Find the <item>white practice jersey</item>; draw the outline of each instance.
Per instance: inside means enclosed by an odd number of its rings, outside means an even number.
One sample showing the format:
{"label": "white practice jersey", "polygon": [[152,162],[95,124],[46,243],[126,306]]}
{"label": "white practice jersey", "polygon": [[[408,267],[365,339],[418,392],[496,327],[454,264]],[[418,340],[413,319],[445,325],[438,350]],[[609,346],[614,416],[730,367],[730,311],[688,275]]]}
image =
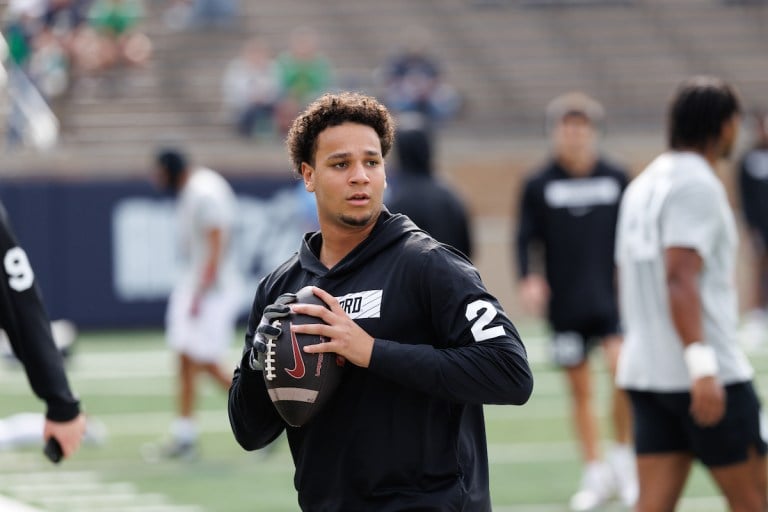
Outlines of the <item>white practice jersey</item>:
{"label": "white practice jersey", "polygon": [[179,197],[178,210],[178,227],[181,267],[180,286],[195,288],[200,282],[209,251],[207,240],[207,232],[213,228],[220,228],[223,233],[224,249],[217,274],[216,288],[238,287],[239,283],[234,255],[231,245],[236,218],[236,196],[228,183],[221,175],[207,168],[198,168],[193,170]]}
{"label": "white practice jersey", "polygon": [[753,370],[736,341],[738,314],[735,281],[735,262],[738,239],[735,220],[723,187],[709,164],[695,152],[668,152],[659,156],[629,185],[620,206],[616,247],[616,262],[619,268],[620,305],[625,335],[618,368],[617,381],[621,388],[667,392],[686,391],[690,389],[690,378],[683,358],[683,344],[672,322],[666,282],[665,249],[675,247],[695,249],[704,262],[698,288],[701,296],[704,341],[715,349],[719,366],[719,379],[724,384],[747,381],[753,376]]}

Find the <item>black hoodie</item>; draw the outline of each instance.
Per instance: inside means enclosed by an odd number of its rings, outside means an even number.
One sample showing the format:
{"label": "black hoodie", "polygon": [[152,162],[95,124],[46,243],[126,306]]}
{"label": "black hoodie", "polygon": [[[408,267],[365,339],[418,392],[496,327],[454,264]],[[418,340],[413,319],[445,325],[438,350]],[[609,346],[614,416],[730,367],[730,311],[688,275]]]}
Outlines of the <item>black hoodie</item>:
{"label": "black hoodie", "polygon": [[[261,281],[257,289],[247,332],[243,362],[235,374],[229,397],[229,419],[236,438],[248,451],[266,446],[285,429],[296,468],[294,482],[303,511],[491,511],[486,440],[482,404],[524,404],[531,394],[533,382],[524,347],[515,328],[497,300],[485,288],[477,271],[463,255],[429,237],[406,217],[383,211],[369,237],[329,270],[318,259],[322,239],[320,233],[308,234],[297,254]],[[376,340],[368,369],[347,365],[342,384],[330,402],[303,428],[286,427],[268,398],[261,372],[248,368],[248,352],[263,309],[284,292],[294,292],[306,285],[316,285],[338,298],[362,297],[365,308],[347,313]]]}
{"label": "black hoodie", "polygon": [[399,167],[394,179],[391,193],[386,202],[387,206],[392,212],[405,214],[419,227],[441,242],[452,246],[471,258],[472,254],[472,238],[468,213],[461,199],[453,190],[433,176],[432,165],[432,147],[429,134],[422,129],[397,131],[395,142],[396,153],[398,157]]}
{"label": "black hoodie", "polygon": [[53,421],[64,422],[74,419],[80,412],[80,404],[70,389],[65,372],[63,359],[53,340],[48,315],[26,254],[19,246],[4,207],[0,204],[0,259],[4,264],[5,275],[0,281],[0,326],[6,333],[11,345],[12,351],[22,364],[34,393],[47,403],[46,418]]}

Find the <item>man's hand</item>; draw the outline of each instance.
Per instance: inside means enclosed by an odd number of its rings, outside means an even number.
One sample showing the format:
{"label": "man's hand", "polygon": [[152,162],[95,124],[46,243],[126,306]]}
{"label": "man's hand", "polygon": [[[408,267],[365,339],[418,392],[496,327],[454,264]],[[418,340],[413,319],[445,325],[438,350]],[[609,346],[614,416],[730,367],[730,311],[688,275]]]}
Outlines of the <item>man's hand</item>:
{"label": "man's hand", "polygon": [[519,293],[521,302],[524,309],[529,314],[540,317],[545,315],[550,293],[549,287],[544,277],[537,274],[530,274],[522,279],[519,284]]}
{"label": "man's hand", "polygon": [[346,314],[336,298],[320,288],[313,287],[314,294],[325,302],[329,309],[319,305],[299,304],[294,304],[290,307],[294,312],[317,317],[326,323],[292,325],[292,330],[297,333],[320,335],[325,337],[330,341],[304,347],[306,353],[332,352],[343,357],[351,363],[364,368],[369,366],[374,343],[374,339]]}
{"label": "man's hand", "polygon": [[58,442],[61,447],[64,459],[71,456],[79,449],[86,427],[85,415],[81,414],[72,420],[67,422],[55,422],[46,418],[44,426],[43,438],[46,443],[49,438],[54,437]]}
{"label": "man's hand", "polygon": [[266,351],[268,341],[273,341],[279,337],[282,331],[279,327],[273,326],[272,323],[275,319],[284,318],[290,315],[291,310],[288,304],[290,304],[296,301],[296,296],[293,292],[280,295],[277,299],[276,302],[265,307],[259,324],[256,329],[252,345],[250,361],[250,365],[252,369],[263,369],[263,355]]}
{"label": "man's hand", "polygon": [[198,316],[200,312],[200,306],[205,296],[213,286],[216,280],[218,260],[217,258],[209,261],[205,266],[200,280],[192,298],[190,305],[190,316],[194,318]]}
{"label": "man's hand", "polygon": [[696,424],[702,427],[707,427],[715,425],[723,418],[726,407],[726,396],[723,388],[715,376],[705,376],[697,379],[692,382],[691,393],[691,403],[690,412]]}

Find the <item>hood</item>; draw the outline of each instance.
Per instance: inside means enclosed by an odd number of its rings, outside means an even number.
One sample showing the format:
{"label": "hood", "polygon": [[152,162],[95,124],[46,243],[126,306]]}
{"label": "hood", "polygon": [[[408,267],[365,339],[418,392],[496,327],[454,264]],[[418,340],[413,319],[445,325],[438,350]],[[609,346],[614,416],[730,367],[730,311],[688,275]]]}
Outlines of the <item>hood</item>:
{"label": "hood", "polygon": [[396,132],[395,139],[395,147],[398,160],[398,168],[400,172],[407,174],[432,175],[432,147],[429,135],[426,131],[418,129],[413,129]]}
{"label": "hood", "polygon": [[322,242],[322,235],[320,231],[305,234],[299,253],[299,261],[302,269],[314,275],[329,277],[339,276],[357,270],[378,256],[389,247],[396,244],[411,232],[422,231],[406,216],[399,214],[393,214],[383,207],[375,226],[368,237],[356,247],[335,266],[331,269],[327,269],[319,260],[320,249]]}

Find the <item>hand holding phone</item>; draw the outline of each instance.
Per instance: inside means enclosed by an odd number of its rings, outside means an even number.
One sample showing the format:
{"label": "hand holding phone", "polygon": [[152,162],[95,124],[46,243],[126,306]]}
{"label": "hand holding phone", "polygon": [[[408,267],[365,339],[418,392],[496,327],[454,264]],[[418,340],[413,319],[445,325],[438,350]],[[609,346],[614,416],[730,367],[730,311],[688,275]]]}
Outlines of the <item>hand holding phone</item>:
{"label": "hand holding phone", "polygon": [[49,437],[46,443],[43,451],[46,456],[49,460],[55,464],[59,463],[63,457],[63,452],[61,446],[58,441],[55,437]]}

